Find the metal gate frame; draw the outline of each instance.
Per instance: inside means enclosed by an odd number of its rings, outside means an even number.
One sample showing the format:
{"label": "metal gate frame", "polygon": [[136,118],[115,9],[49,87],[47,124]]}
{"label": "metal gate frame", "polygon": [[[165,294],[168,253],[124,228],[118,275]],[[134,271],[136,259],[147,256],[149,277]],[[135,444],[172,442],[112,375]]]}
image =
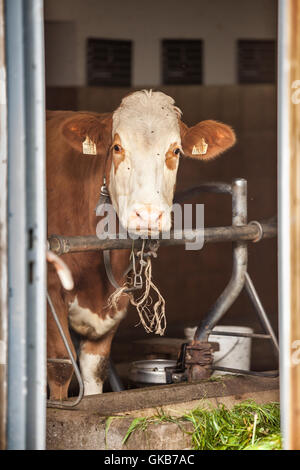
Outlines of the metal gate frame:
{"label": "metal gate frame", "polygon": [[8,363],[7,416],[7,449],[44,449],[46,429],[46,195],[45,168],[45,135],[44,30],[43,0],[5,0],[5,28],[7,83],[8,187],[8,337],[7,353]]}
{"label": "metal gate frame", "polygon": [[0,0],[0,137],[0,230],[0,322],[0,450],[6,449],[6,423],[7,401],[7,330],[8,308],[7,281],[7,117],[6,94],[6,70],[4,20],[4,0]]}

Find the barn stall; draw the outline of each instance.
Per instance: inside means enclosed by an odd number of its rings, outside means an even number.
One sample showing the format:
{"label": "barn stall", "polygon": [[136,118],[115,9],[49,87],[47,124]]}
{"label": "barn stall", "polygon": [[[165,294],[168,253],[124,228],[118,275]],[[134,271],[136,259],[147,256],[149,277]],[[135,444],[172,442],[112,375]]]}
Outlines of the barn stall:
{"label": "barn stall", "polygon": [[[47,448],[139,449],[146,445],[137,433],[122,443],[134,419],[147,419],[161,409],[166,416],[172,412],[179,417],[198,407],[227,405],[231,408],[239,401],[254,399],[257,406],[279,401],[278,367],[277,194],[277,180],[286,185],[288,154],[277,177],[276,44],[277,5],[275,1],[247,2],[247,16],[238,2],[195,2],[189,12],[178,6],[173,12],[172,26],[166,19],[170,14],[169,1],[160,6],[161,20],[157,21],[156,8],[146,16],[133,2],[129,9],[119,2],[73,2],[52,0],[43,2],[6,2],[2,25],[5,29],[6,47],[7,106],[1,109],[7,125],[7,141],[3,140],[3,156],[8,151],[8,192],[8,213],[16,216],[6,222],[8,237],[8,264],[4,253],[2,264],[2,332],[3,356],[8,358],[8,374],[2,366],[1,400],[8,405],[2,419],[2,446],[10,448],[44,448],[47,434]],[[163,337],[147,334],[140,323],[135,307],[131,306],[113,341],[104,394],[83,397],[84,385],[80,371],[71,353],[65,364],[73,363],[75,372],[67,402],[54,402],[44,395],[46,365],[57,360],[46,356],[45,323],[46,296],[44,247],[46,238],[45,168],[41,157],[44,153],[44,82],[47,110],[110,112],[118,107],[122,98],[132,91],[143,89],[158,89],[173,97],[188,126],[206,119],[214,119],[233,126],[237,136],[237,144],[218,159],[205,163],[182,158],[177,179],[175,201],[204,204],[204,230],[190,229],[190,235],[205,237],[202,250],[185,250],[186,239],[160,240],[156,258],[152,260],[153,277],[166,303],[167,328]],[[67,262],[71,253],[86,253],[130,248],[132,240],[99,240],[96,236],[78,237],[62,233],[48,236],[49,250]],[[189,449],[191,444],[178,430],[178,425],[166,419],[159,428],[153,422],[151,449]],[[279,64],[281,119],[288,111],[286,64],[289,52],[285,36],[290,12],[281,5],[281,60]],[[285,399],[281,408],[286,447],[297,448],[297,427]],[[288,388],[297,378],[291,376],[286,363],[288,353],[281,348],[285,380],[281,392],[285,398],[297,388]],[[287,239],[290,235],[283,230],[281,241],[281,280],[287,283]],[[287,153],[289,146],[285,120],[280,129],[279,156]],[[289,312],[292,293],[281,285],[281,311]],[[284,348],[288,348],[288,312],[281,324]],[[281,193],[281,218],[289,217],[285,205],[286,193]],[[14,188],[25,195],[22,210]],[[45,76],[43,68],[43,29],[45,34]],[[140,239],[134,245],[139,250],[143,244]],[[127,417],[119,421],[111,418],[122,415]],[[48,406],[47,429],[45,407],[46,399]],[[57,314],[48,296],[52,314]],[[293,395],[293,406],[297,406],[297,396]],[[20,60],[12,60],[17,50]],[[7,214],[3,209],[2,220],[7,220]],[[12,35],[18,24],[19,35]],[[26,37],[24,50],[22,30]],[[113,27],[118,22],[118,35]],[[165,442],[166,431],[171,439]],[[2,232],[3,244],[7,233]]]}

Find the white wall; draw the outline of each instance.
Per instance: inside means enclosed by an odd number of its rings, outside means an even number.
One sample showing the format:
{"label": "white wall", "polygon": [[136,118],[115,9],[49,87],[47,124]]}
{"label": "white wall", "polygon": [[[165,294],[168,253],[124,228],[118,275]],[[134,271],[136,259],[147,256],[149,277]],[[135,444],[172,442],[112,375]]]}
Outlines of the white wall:
{"label": "white wall", "polygon": [[[52,37],[51,43],[56,54],[49,54],[47,85],[57,86],[61,85],[80,86],[86,85],[86,37],[121,39],[130,39],[134,40],[133,75],[133,86],[157,86],[161,84],[161,66],[160,39],[170,38],[177,39],[200,38],[204,40],[204,85],[232,84],[236,83],[236,39],[276,39],[277,0],[189,0],[183,1],[173,0],[45,0],[45,21],[73,21],[75,26],[74,43],[75,53],[73,68],[75,72],[71,74],[64,73],[61,77],[53,72],[55,68],[55,56],[66,55],[66,47],[60,49],[59,41]],[[69,44],[70,57],[73,57],[73,50]]]}

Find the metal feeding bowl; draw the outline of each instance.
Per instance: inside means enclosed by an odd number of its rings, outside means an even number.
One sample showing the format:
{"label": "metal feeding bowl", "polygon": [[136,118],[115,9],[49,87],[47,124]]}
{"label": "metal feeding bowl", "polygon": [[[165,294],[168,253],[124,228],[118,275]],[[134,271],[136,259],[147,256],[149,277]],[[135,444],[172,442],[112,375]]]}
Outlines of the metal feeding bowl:
{"label": "metal feeding bowl", "polygon": [[165,367],[173,367],[177,364],[175,360],[159,359],[153,359],[151,360],[147,360],[137,361],[132,363],[129,372],[129,377],[130,381],[136,384],[154,385],[159,384],[166,384],[166,374]]}

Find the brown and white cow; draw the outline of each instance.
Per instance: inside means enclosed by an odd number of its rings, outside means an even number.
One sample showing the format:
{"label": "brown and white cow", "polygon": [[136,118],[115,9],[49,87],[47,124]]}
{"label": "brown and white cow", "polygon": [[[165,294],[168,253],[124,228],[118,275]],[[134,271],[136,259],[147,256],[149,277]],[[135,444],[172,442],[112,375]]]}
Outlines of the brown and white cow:
{"label": "brown and white cow", "polygon": [[[190,128],[181,121],[181,112],[174,104],[174,100],[163,93],[142,90],[131,94],[124,98],[118,108],[112,114],[101,114],[86,112],[53,111],[47,114],[47,186],[48,208],[48,233],[64,235],[95,235],[98,220],[95,211],[101,185],[105,175],[112,203],[123,226],[131,231],[137,228],[143,231],[164,231],[170,228],[171,221],[170,214],[180,156],[183,155],[201,160],[207,160],[217,156],[235,143],[235,134],[229,126],[210,120],[201,122]],[[126,314],[128,300],[125,295],[120,298],[117,310],[107,310],[107,300],[114,289],[107,279],[101,253],[87,253],[67,254],[64,258],[74,277],[75,287],[70,293],[61,286],[53,267],[49,266],[48,288],[70,344],[69,326],[81,336],[79,359],[86,395],[102,393],[102,386],[113,337],[120,322]],[[72,374],[72,367],[66,364],[48,363],[48,381],[52,399],[66,399]],[[48,312],[48,358],[67,358],[67,353],[52,319]],[[122,276],[128,265],[129,253],[125,250],[116,250],[111,257],[113,271],[119,283],[123,281]],[[83,143],[88,138],[97,155],[84,155]]]}

